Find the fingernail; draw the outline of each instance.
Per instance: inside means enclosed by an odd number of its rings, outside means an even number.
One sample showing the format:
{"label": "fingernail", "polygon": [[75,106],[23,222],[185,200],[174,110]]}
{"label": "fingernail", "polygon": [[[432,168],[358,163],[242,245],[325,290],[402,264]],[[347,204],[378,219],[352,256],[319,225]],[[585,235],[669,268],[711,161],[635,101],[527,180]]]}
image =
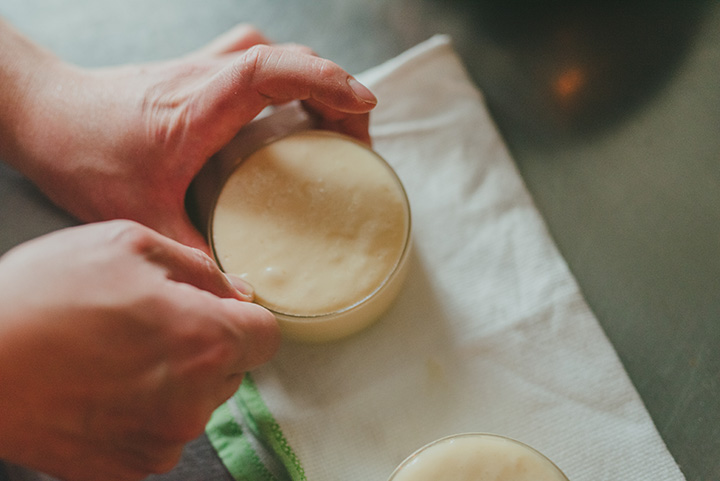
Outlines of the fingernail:
{"label": "fingernail", "polygon": [[353,91],[358,98],[364,102],[369,104],[376,105],[377,103],[377,99],[373,93],[365,86],[358,81],[353,77],[348,77],[347,83]]}
{"label": "fingernail", "polygon": [[254,289],[250,283],[239,277],[231,274],[225,274],[229,281],[233,286],[241,295],[243,297],[250,302],[254,300]]}

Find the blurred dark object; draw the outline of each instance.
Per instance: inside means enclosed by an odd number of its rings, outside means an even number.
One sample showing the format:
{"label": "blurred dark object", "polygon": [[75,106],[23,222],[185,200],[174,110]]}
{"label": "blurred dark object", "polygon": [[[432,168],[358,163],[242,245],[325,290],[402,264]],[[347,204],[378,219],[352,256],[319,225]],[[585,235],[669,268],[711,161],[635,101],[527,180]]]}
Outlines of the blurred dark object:
{"label": "blurred dark object", "polygon": [[[595,2],[580,0],[533,1],[467,0],[440,0],[440,4],[465,11],[476,28],[476,32],[488,40],[471,45],[460,45],[463,50],[481,49],[466,56],[471,64],[477,58],[477,65],[470,66],[497,113],[537,137],[591,133],[621,119],[631,108],[639,106],[661,88],[684,57],[708,2],[694,0],[684,1],[634,2]],[[493,70],[482,69],[481,62],[486,65],[486,55],[496,57],[503,54],[512,56],[512,61],[491,63]],[[493,48],[498,50],[483,53],[482,48]]]}

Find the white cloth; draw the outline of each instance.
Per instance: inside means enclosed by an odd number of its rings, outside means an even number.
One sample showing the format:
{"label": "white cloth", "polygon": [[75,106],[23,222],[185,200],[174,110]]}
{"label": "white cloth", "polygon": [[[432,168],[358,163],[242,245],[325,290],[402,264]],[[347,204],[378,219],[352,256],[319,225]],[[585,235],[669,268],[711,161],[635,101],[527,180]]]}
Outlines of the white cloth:
{"label": "white cloth", "polygon": [[491,432],[513,437],[538,449],[558,464],[572,481],[659,481],[684,479],[664,444],[615,353],[585,301],[568,267],[555,247],[476,88],[472,85],[448,38],[439,35],[358,77],[380,98],[370,121],[375,149],[396,169],[409,194],[413,216],[414,252],[408,281],[395,304],[376,325],[346,340],[324,345],[284,344],[277,358],[253,374],[262,396],[300,460],[309,481],[385,481],[397,465],[415,449],[441,436],[468,431]]}

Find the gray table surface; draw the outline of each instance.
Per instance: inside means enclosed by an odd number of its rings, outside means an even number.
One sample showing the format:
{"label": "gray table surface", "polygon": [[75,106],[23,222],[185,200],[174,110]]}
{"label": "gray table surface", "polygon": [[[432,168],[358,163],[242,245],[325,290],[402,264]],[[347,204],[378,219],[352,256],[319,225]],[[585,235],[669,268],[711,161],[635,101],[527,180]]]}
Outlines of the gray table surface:
{"label": "gray table surface", "polygon": [[[355,74],[387,59],[436,33],[450,33],[473,78],[484,93],[489,107],[556,242],[645,403],[661,435],[689,481],[720,481],[720,108],[720,2],[591,2],[587,1],[517,2],[455,0],[160,0],[2,0],[0,14],[25,33],[67,60],[89,67],[161,59],[179,55],[201,45],[238,22],[253,23],[275,40],[304,43]],[[20,242],[75,222],[49,204],[25,179],[0,165],[0,254]],[[212,455],[205,447],[191,449],[183,464],[185,471],[166,476],[187,479],[193,465]]]}

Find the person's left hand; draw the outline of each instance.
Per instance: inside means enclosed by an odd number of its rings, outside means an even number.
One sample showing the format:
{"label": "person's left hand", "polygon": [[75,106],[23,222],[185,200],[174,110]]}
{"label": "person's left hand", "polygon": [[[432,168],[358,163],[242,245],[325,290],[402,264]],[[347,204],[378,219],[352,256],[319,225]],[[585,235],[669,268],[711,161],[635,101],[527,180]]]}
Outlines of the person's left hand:
{"label": "person's left hand", "polygon": [[18,127],[21,159],[13,164],[38,185],[51,200],[81,220],[88,222],[119,218],[135,220],[185,244],[208,251],[205,239],[192,225],[185,211],[184,200],[189,184],[207,160],[267,106],[299,100],[318,119],[320,127],[346,133],[369,143],[368,112],[377,104],[373,94],[337,65],[313,54],[308,48],[295,45],[270,45],[262,35],[251,27],[240,26],[198,51],[181,59],[159,63],[92,70],[80,69],[55,60],[46,61],[32,78],[33,86],[24,103],[27,111]]}

